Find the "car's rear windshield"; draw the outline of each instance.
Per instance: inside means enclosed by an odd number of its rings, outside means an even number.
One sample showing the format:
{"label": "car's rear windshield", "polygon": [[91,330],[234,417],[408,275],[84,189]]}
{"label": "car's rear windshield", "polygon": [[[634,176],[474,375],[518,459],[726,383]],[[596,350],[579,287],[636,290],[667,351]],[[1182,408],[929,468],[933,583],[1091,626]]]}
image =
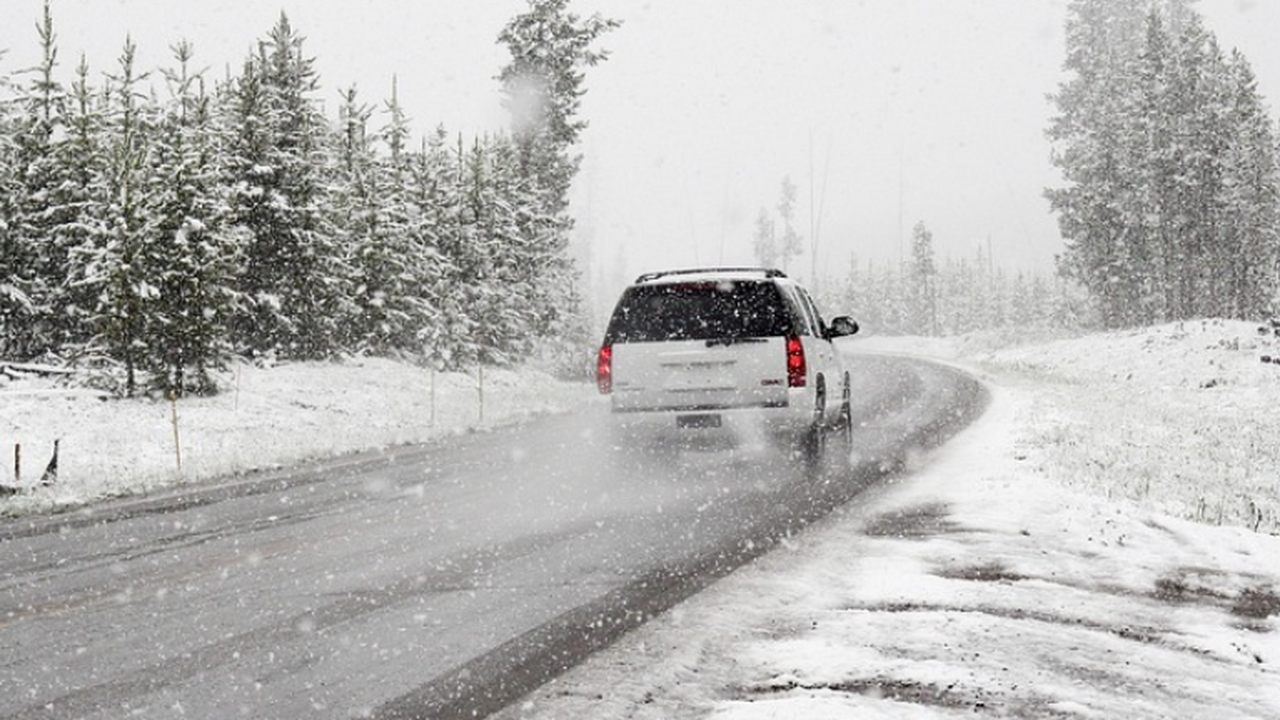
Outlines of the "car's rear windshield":
{"label": "car's rear windshield", "polygon": [[676,340],[733,339],[780,336],[791,333],[790,321],[780,292],[774,283],[749,281],[696,282],[633,286],[624,293],[615,310],[606,333],[606,343],[647,342]]}

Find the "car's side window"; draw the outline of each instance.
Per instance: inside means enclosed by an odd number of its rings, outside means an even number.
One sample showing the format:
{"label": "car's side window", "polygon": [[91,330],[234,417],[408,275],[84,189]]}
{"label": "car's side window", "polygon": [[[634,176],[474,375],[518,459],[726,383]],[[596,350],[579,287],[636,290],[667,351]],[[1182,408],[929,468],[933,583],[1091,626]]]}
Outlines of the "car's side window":
{"label": "car's side window", "polygon": [[827,337],[827,328],[817,307],[809,294],[804,289],[799,289],[798,293],[812,318],[816,334],[822,337]]}
{"label": "car's side window", "polygon": [[804,301],[802,292],[795,288],[786,288],[782,294],[786,301],[790,313],[795,319],[797,335],[813,336],[818,334],[819,327],[815,322],[809,309]]}

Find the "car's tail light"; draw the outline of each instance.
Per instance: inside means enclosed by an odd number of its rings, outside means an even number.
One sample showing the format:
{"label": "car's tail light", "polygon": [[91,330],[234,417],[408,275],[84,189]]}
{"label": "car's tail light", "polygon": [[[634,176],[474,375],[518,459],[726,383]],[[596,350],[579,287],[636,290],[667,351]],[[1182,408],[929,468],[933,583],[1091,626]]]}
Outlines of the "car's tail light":
{"label": "car's tail light", "polygon": [[807,370],[803,343],[798,336],[789,336],[786,341],[788,386],[794,388],[805,387]]}
{"label": "car's tail light", "polygon": [[601,394],[607,394],[611,393],[612,387],[612,346],[606,344],[600,348],[597,359],[597,385]]}

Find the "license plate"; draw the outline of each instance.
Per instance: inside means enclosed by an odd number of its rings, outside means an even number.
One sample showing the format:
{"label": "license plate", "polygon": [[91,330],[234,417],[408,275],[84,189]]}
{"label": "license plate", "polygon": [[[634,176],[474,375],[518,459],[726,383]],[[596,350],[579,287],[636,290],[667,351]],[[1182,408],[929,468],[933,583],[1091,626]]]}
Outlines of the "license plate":
{"label": "license plate", "polygon": [[714,414],[700,414],[696,415],[685,415],[677,416],[677,428],[699,429],[716,428],[721,427],[721,416]]}

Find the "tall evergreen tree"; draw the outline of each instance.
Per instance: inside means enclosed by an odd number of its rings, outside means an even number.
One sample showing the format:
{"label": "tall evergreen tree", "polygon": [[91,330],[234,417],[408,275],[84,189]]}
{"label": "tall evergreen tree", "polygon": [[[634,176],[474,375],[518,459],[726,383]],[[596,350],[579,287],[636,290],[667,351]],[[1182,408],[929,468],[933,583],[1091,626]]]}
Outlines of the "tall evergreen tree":
{"label": "tall evergreen tree", "polygon": [[[0,356],[21,357],[24,330],[30,326],[32,303],[27,290],[23,288],[31,265],[30,252],[17,228],[18,218],[17,200],[21,195],[21,184],[17,169],[16,145],[13,141],[18,123],[18,119],[8,103],[0,103]],[[12,85],[8,75],[0,75],[0,92],[9,93]]]}
{"label": "tall evergreen tree", "polygon": [[416,159],[408,148],[410,137],[407,118],[399,101],[398,82],[393,80],[392,97],[386,102],[384,110],[387,120],[377,136],[386,153],[378,162],[386,220],[383,224],[392,245],[391,253],[402,256],[395,266],[397,272],[392,279],[400,312],[404,319],[391,344],[398,349],[421,354],[425,348],[425,340],[431,326],[438,322],[440,299],[435,285],[443,271],[441,259],[437,249],[436,229],[415,197],[416,182],[414,168]]}
{"label": "tall evergreen tree", "polygon": [[[1059,265],[1064,274],[1081,282],[1093,299],[1107,328],[1209,315],[1241,317],[1258,311],[1259,298],[1275,293],[1274,270],[1251,274],[1246,268],[1275,266],[1274,208],[1275,178],[1264,166],[1275,166],[1275,153],[1258,149],[1271,146],[1269,121],[1259,116],[1261,106],[1254,83],[1226,58],[1189,0],[1135,3],[1118,0],[1076,0],[1069,5],[1067,69],[1070,75],[1054,98],[1059,112],[1049,130],[1055,164],[1062,170],[1065,185],[1046,191],[1068,245]],[[1139,26],[1138,13],[1148,11]],[[1241,156],[1260,152],[1259,159]]]}
{"label": "tall evergreen tree", "polygon": [[463,232],[461,180],[460,166],[446,147],[447,134],[442,127],[429,136],[411,164],[409,201],[423,254],[429,263],[423,268],[423,290],[432,306],[433,322],[421,330],[419,340],[430,364],[441,369],[464,367],[475,361],[468,344],[473,328],[468,309],[469,298],[465,296],[470,266],[474,264],[467,251],[469,244]]}
{"label": "tall evergreen tree", "polygon": [[1128,191],[1124,175],[1131,159],[1125,151],[1130,129],[1126,124],[1133,68],[1142,43],[1146,14],[1139,5],[1121,0],[1073,0],[1068,4],[1066,72],[1070,75],[1053,97],[1059,113],[1052,121],[1048,134],[1054,145],[1053,161],[1062,171],[1066,185],[1046,191],[1052,209],[1059,214],[1060,230],[1068,246],[1061,258],[1061,270],[1087,287],[1097,300],[1108,326],[1117,327],[1135,323],[1134,311],[1141,239],[1124,217],[1124,206],[1115,201]]}
{"label": "tall evergreen tree", "polygon": [[[340,146],[338,150],[338,183],[332,203],[344,234],[352,276],[352,290],[346,342],[352,348],[381,354],[418,348],[420,332],[431,317],[430,303],[423,288],[423,269],[431,264],[421,241],[422,230],[408,196],[410,191],[409,159],[404,147],[407,137],[406,123],[394,92],[388,106],[392,121],[382,133],[370,133],[368,125],[374,109],[358,103],[354,89],[345,93],[340,112]],[[377,153],[375,143],[385,144],[386,153]]]}
{"label": "tall evergreen tree", "polygon": [[110,88],[98,88],[90,83],[87,60],[82,55],[68,97],[67,127],[64,139],[55,146],[56,161],[62,169],[62,180],[51,195],[58,219],[52,230],[52,242],[63,262],[62,285],[53,296],[51,306],[61,320],[51,341],[59,348],[73,352],[89,345],[93,334],[91,316],[99,301],[93,282],[88,281],[90,265],[106,242],[107,224],[111,207],[110,194],[104,191],[109,166],[108,155]]}
{"label": "tall evergreen tree", "polygon": [[155,225],[152,202],[154,188],[149,171],[150,140],[155,122],[155,109],[147,104],[148,97],[139,86],[147,76],[136,71],[136,45],[128,38],[118,60],[118,72],[109,76],[111,98],[107,116],[104,173],[92,190],[107,200],[99,244],[88,251],[83,282],[98,295],[91,319],[95,347],[123,366],[122,392],[131,396],[138,387],[138,376],[152,347],[145,332],[147,314],[159,291],[153,281],[156,269],[149,244]]}
{"label": "tall evergreen tree", "polygon": [[581,157],[572,151],[587,123],[578,114],[585,91],[585,70],[608,58],[608,52],[593,47],[600,36],[621,24],[596,14],[586,19],[568,11],[568,0],[528,0],[528,10],[509,21],[497,38],[507,48],[512,59],[499,73],[505,106],[512,115],[515,164],[520,195],[533,201],[525,205],[519,225],[526,243],[540,260],[533,266],[539,274],[531,331],[542,337],[560,337],[562,342],[587,323],[576,292],[577,274],[567,253],[572,220],[567,213],[570,186],[580,167]]}
{"label": "tall evergreen tree", "polygon": [[602,34],[619,26],[620,22],[595,15],[584,19],[568,10],[569,0],[528,0],[528,10],[512,19],[497,38],[510,52],[511,60],[500,72],[505,107],[511,112],[514,124],[513,133],[519,152],[519,165],[522,175],[531,179],[542,194],[546,211],[557,216],[567,208],[569,188],[581,159],[571,151],[588,122],[577,116],[585,90],[585,68],[594,66],[608,58],[609,52],[591,47]]}
{"label": "tall evergreen tree", "polygon": [[908,275],[908,285],[910,296],[910,323],[917,333],[927,335],[940,335],[938,304],[938,269],[936,264],[932,233],[923,222],[918,222],[913,230],[912,252]]}
{"label": "tall evergreen tree", "polygon": [[1257,81],[1247,60],[1237,50],[1230,60],[1228,122],[1234,130],[1221,158],[1224,174],[1221,200],[1224,218],[1220,228],[1222,243],[1221,251],[1226,257],[1222,314],[1230,317],[1261,318],[1273,311],[1272,304],[1280,279],[1276,276],[1280,268],[1280,156],[1276,151],[1277,133],[1257,90]]}
{"label": "tall evergreen tree", "polygon": [[790,260],[803,252],[802,240],[795,228],[795,219],[797,196],[797,188],[788,175],[781,180],[779,199],[777,209],[781,222],[781,233],[778,239],[778,252],[783,271],[788,269]]}
{"label": "tall evergreen tree", "polygon": [[753,253],[758,263],[763,267],[778,267],[780,255],[777,241],[776,222],[762,206],[757,213],[752,240]]}
{"label": "tall evergreen tree", "polygon": [[51,10],[46,0],[40,22],[36,25],[41,51],[40,63],[26,73],[32,78],[18,88],[16,116],[11,119],[6,165],[10,168],[5,202],[7,216],[3,252],[6,266],[0,279],[0,322],[5,323],[9,351],[20,357],[31,357],[56,350],[59,331],[65,322],[58,310],[58,296],[65,285],[65,259],[54,241],[54,229],[62,219],[56,209],[55,194],[62,180],[55,149],[65,128],[66,90],[55,78],[58,50]]}
{"label": "tall evergreen tree", "polygon": [[235,222],[248,232],[239,289],[245,303],[234,324],[237,341],[247,351],[303,359],[328,357],[338,350],[338,323],[344,312],[345,285],[349,275],[341,260],[325,208],[328,200],[323,178],[326,123],[313,96],[318,84],[313,61],[302,53],[303,40],[282,13],[274,29],[244,65],[226,121],[232,133],[230,167]]}
{"label": "tall evergreen tree", "polygon": [[152,266],[149,276],[158,293],[147,314],[148,365],[161,389],[178,396],[190,391],[209,393],[216,389],[211,371],[223,368],[230,357],[229,328],[236,297],[233,286],[239,244],[226,223],[229,211],[221,181],[219,146],[209,97],[204,90],[203,76],[191,73],[192,46],[184,41],[173,48],[177,67],[166,73],[172,96],[157,129],[152,164],[155,225],[148,243]]}

